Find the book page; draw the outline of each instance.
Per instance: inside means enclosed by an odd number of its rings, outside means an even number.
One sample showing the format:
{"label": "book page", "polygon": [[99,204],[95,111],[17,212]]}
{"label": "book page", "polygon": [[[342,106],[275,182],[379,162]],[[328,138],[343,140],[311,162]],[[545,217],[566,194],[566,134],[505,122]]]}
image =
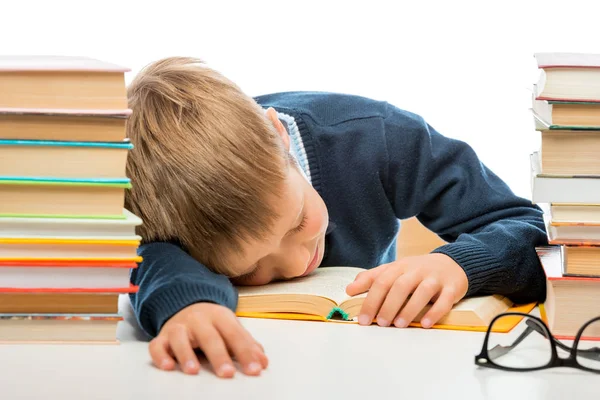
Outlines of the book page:
{"label": "book page", "polygon": [[490,296],[479,296],[475,297],[465,298],[461,300],[453,306],[452,311],[468,311],[479,310],[491,307],[510,308],[513,304],[511,300],[503,296],[499,295],[492,295]]}
{"label": "book page", "polygon": [[0,56],[0,70],[5,71],[88,71],[111,72],[127,72],[131,70],[125,67],[95,59],[85,57],[67,56],[49,56],[43,55],[39,56],[33,55],[17,55],[13,56]]}
{"label": "book page", "polygon": [[350,298],[345,291],[347,285],[354,281],[355,276],[365,270],[361,268],[351,267],[322,267],[316,269],[313,273],[305,277],[297,278],[287,281],[276,282],[261,286],[242,286],[238,287],[240,297],[249,296],[287,294],[314,295],[328,298],[339,304]]}

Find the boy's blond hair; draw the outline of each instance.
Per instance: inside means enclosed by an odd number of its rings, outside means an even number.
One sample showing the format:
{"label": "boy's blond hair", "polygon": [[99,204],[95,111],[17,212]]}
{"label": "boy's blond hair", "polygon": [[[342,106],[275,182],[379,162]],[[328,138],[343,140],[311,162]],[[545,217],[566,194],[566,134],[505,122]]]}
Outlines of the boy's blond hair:
{"label": "boy's blond hair", "polygon": [[126,195],[126,207],[145,221],[138,231],[145,242],[177,240],[209,268],[224,273],[223,254],[227,251],[240,251],[240,243],[249,238],[262,239],[276,217],[272,206],[281,191],[288,162],[282,141],[261,107],[234,84],[217,72],[207,67],[198,59],[177,57],[160,60],[144,68],[128,87],[128,102],[133,112],[127,124],[128,136],[134,145],[128,159],[127,172],[133,186]]}

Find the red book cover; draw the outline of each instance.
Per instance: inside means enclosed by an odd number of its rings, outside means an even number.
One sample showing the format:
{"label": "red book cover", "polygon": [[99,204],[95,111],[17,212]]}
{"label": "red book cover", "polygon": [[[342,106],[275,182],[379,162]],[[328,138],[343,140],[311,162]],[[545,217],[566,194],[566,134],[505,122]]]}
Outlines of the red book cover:
{"label": "red book cover", "polygon": [[0,293],[121,293],[119,294],[137,293],[140,287],[130,284],[130,286],[125,288],[6,288],[0,287]]}
{"label": "red book cover", "polygon": [[50,259],[36,260],[26,259],[28,260],[0,260],[0,267],[35,267],[62,268],[66,267],[79,268],[125,268],[134,269],[138,267],[137,262],[126,261],[104,260],[54,260]]}

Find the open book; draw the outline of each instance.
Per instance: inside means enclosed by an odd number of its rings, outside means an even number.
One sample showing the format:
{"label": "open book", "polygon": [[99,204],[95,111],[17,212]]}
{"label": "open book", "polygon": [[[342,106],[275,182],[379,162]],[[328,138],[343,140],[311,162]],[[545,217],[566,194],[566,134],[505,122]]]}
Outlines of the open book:
{"label": "open book", "polygon": [[[276,282],[263,286],[248,286],[238,287],[239,299],[236,314],[241,317],[335,321],[357,322],[357,317],[367,293],[351,297],[345,293],[346,286],[353,281],[356,275],[365,269],[350,267],[324,267],[318,269],[310,275],[288,281]],[[536,303],[516,306],[507,298],[495,295],[493,296],[475,297],[462,300],[453,307],[452,311],[436,324],[434,328],[461,330],[485,331],[493,318],[498,314],[509,311],[530,312]],[[502,326],[494,325],[495,331],[506,332],[511,329],[521,320],[518,316]],[[418,322],[431,305],[429,305],[417,316],[411,326],[420,326]]]}

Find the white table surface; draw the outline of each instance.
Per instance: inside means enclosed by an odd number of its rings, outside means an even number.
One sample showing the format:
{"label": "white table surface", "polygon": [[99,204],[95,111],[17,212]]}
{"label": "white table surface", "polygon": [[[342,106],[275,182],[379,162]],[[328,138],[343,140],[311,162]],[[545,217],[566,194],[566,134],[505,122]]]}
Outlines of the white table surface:
{"label": "white table surface", "polygon": [[55,345],[0,345],[0,399],[59,399],[63,400],[106,399],[349,399],[510,399],[600,399],[600,375],[564,368],[526,373],[517,373],[477,368],[474,364],[474,357],[480,350],[484,334],[475,332],[384,328],[331,323],[246,319],[241,321],[264,346],[271,364],[259,377],[247,377],[239,372],[233,380],[218,379],[205,368],[197,376],[189,376],[177,371],[165,372],[152,367],[148,351],[147,340],[137,327],[126,296],[120,305],[127,319],[119,325],[120,345],[109,346]]}

